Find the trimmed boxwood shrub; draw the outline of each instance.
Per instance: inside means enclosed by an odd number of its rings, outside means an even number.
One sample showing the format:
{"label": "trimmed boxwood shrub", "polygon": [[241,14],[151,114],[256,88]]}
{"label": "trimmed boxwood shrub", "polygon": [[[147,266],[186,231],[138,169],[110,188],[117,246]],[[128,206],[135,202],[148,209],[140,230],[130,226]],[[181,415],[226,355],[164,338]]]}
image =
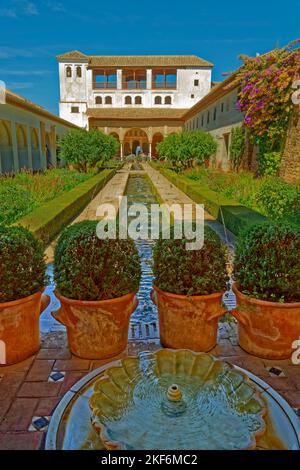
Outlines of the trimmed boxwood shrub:
{"label": "trimmed boxwood shrub", "polygon": [[216,233],[209,227],[205,226],[204,233],[204,244],[201,250],[186,250],[186,239],[164,239],[160,238],[156,243],[153,252],[153,257],[154,285],[164,291],[181,295],[207,295],[219,292],[225,291],[227,287],[228,277],[226,269],[226,248]]}
{"label": "trimmed boxwood shrub", "polygon": [[103,240],[98,238],[96,233],[97,221],[83,221],[69,227],[63,231],[58,241],[55,251],[55,280],[59,293],[68,298],[87,301],[112,299],[138,291],[141,273],[140,261],[137,249],[133,240],[109,239]]}
{"label": "trimmed boxwood shrub", "polygon": [[235,257],[234,277],[241,291],[245,294],[258,299],[277,302],[300,302],[300,230],[290,225],[284,224],[266,223],[262,225],[255,225],[242,232],[238,240]]}
{"label": "trimmed boxwood shrub", "polygon": [[44,258],[44,251],[41,242],[34,237],[28,230],[22,227],[8,227],[0,226],[0,302],[2,303],[21,299],[43,290],[47,280],[46,273],[46,266]]}

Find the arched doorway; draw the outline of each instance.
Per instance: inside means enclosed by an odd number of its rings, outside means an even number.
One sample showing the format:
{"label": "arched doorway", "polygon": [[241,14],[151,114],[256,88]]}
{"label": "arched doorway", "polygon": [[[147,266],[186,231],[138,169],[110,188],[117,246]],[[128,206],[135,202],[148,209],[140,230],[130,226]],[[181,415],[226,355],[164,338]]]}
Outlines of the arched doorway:
{"label": "arched doorway", "polygon": [[127,131],[124,137],[124,155],[135,154],[138,146],[141,147],[142,150],[144,154],[148,154],[149,152],[149,144],[148,137],[145,131],[141,130],[143,129],[134,128]]}
{"label": "arched doorway", "polygon": [[158,157],[158,153],[156,148],[157,144],[163,140],[164,138],[162,134],[160,133],[156,133],[153,135],[152,142],[152,155],[155,159],[156,158]]}
{"label": "arched doorway", "polygon": [[2,173],[11,173],[13,170],[13,155],[12,146],[11,131],[10,124],[4,121],[0,121],[0,157],[1,169]]}
{"label": "arched doorway", "polygon": [[115,138],[119,145],[117,152],[115,156],[119,158],[120,158],[120,141],[119,136],[117,132],[111,132],[109,135]]}
{"label": "arched doorway", "polygon": [[18,150],[19,164],[19,168],[22,169],[28,168],[28,151],[27,146],[26,131],[24,126],[20,124],[16,124],[16,130],[17,140]]}

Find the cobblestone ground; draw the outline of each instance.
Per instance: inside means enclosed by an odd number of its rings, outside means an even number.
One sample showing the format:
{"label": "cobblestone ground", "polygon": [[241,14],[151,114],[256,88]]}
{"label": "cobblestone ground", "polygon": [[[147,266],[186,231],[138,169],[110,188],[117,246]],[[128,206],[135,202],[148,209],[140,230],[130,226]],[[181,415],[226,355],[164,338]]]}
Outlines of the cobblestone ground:
{"label": "cobblestone ground", "polygon": [[[54,410],[59,401],[72,385],[89,372],[103,365],[107,361],[93,361],[80,359],[71,355],[66,347],[67,341],[65,331],[55,331],[42,336],[42,346],[37,355],[17,365],[0,368],[0,449],[43,449],[45,435]],[[236,325],[233,321],[229,323],[220,323],[218,344],[211,353],[232,363],[240,366],[250,371],[268,383],[285,398],[300,417],[300,366],[292,365],[291,360],[277,361],[272,361],[260,359],[246,354],[237,344]],[[160,346],[157,340],[149,341],[129,341],[128,348],[123,355],[135,354],[141,351],[158,349]]]}

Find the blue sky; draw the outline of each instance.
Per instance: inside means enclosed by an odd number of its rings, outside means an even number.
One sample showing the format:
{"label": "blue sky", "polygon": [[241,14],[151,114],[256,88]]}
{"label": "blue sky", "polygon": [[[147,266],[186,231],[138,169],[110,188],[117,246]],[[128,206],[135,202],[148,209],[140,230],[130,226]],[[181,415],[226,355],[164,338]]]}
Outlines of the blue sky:
{"label": "blue sky", "polygon": [[87,54],[106,55],[171,54],[196,54],[214,63],[213,80],[222,80],[222,73],[234,70],[240,63],[238,57],[240,53],[253,55],[257,52],[261,53],[300,37],[300,0],[291,0],[287,3],[275,1],[252,0],[247,2],[238,1],[164,0],[139,1],[123,0],[102,1],[62,0],[0,0],[0,79],[6,82],[7,87],[45,107],[54,113],[58,113],[59,92],[56,56],[67,51],[77,49]]}

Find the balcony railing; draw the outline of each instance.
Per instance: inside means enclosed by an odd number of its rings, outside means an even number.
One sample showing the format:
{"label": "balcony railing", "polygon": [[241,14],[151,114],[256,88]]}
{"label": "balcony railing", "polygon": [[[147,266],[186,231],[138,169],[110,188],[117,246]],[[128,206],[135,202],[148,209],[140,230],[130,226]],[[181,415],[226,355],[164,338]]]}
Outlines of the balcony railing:
{"label": "balcony railing", "polygon": [[123,81],[122,84],[122,89],[145,89],[147,88],[147,84],[146,80],[131,80],[127,81]]}
{"label": "balcony railing", "polygon": [[152,89],[176,89],[177,85],[177,83],[175,82],[153,82],[152,85]]}
{"label": "balcony railing", "polygon": [[115,81],[111,81],[113,82],[94,82],[93,84],[93,88],[96,89],[117,89],[117,82]]}

